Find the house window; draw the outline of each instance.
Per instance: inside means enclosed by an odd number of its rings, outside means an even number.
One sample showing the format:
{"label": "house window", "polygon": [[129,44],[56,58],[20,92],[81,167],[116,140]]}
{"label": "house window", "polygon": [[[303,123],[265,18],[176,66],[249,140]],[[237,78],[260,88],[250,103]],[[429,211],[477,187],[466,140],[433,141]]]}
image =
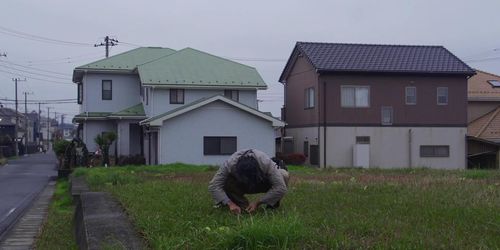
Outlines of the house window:
{"label": "house window", "polygon": [[448,103],[448,87],[438,87],[437,90],[437,104],[440,105],[447,105]]}
{"label": "house window", "polygon": [[406,87],[405,90],[405,99],[406,105],[416,105],[417,103],[417,96],[416,87]]}
{"label": "house window", "polygon": [[230,155],[236,152],[237,144],[237,138],[235,137],[204,137],[204,155]]}
{"label": "house window", "polygon": [[102,80],[102,100],[112,100],[112,81],[110,80]]}
{"label": "house window", "polygon": [[182,89],[170,89],[170,104],[184,104],[184,90]]}
{"label": "house window", "polygon": [[370,144],[370,137],[368,136],[356,136],[356,144]]}
{"label": "house window", "polygon": [[303,106],[307,109],[312,108],[314,108],[315,104],[315,91],[313,87],[305,89],[305,99],[304,97],[305,102],[305,106]]}
{"label": "house window", "polygon": [[224,90],[224,96],[227,98],[231,99],[235,101],[239,101],[239,91],[237,90]]}
{"label": "house window", "polygon": [[149,105],[149,88],[145,88],[144,93],[145,91],[145,101],[146,105]]}
{"label": "house window", "polygon": [[303,153],[305,157],[308,157],[309,155],[309,143],[308,141],[304,141],[303,146]]}
{"label": "house window", "polygon": [[78,97],[77,102],[78,104],[82,104],[83,102],[83,83],[79,82],[81,83],[78,83]]}
{"label": "house window", "polygon": [[369,107],[369,99],[370,91],[369,87],[365,86],[342,86],[341,89],[341,106],[344,107]]}
{"label": "house window", "polygon": [[420,157],[449,157],[449,146],[447,145],[424,145],[420,146]]}
{"label": "house window", "polygon": [[384,125],[392,125],[393,123],[393,108],[391,107],[382,107],[381,110],[381,124]]}

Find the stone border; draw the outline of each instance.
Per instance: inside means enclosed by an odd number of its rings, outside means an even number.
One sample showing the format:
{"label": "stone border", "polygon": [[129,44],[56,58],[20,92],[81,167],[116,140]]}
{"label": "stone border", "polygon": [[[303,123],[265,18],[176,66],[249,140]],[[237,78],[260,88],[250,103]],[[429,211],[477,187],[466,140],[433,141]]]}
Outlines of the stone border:
{"label": "stone border", "polygon": [[118,201],[110,194],[105,192],[91,192],[83,177],[71,177],[71,194],[76,204],[76,209],[74,218],[76,239],[78,245],[80,249],[101,249],[105,248],[136,249],[147,249],[146,245],[142,238],[138,235]]}
{"label": "stone border", "polygon": [[50,181],[45,187],[41,193],[35,200],[27,212],[26,212],[6,235],[5,239],[0,242],[0,249],[33,249],[35,241],[46,218],[53,193],[55,189],[55,181]]}

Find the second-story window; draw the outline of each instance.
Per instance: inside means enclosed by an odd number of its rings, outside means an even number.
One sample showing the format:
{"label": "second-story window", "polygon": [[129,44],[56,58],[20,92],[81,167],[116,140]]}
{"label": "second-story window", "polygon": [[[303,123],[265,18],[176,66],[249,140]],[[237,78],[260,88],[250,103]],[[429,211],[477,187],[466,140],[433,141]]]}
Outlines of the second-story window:
{"label": "second-story window", "polygon": [[341,86],[341,106],[344,107],[369,107],[369,103],[370,89],[368,86]]}
{"label": "second-story window", "polygon": [[239,101],[239,91],[237,90],[224,90],[224,96],[227,98],[231,99],[235,101]]}
{"label": "second-story window", "polygon": [[184,104],[184,89],[170,89],[170,104]]}
{"label": "second-story window", "polygon": [[417,103],[417,92],[416,87],[406,87],[405,90],[405,99],[406,105],[416,105]]}
{"label": "second-story window", "polygon": [[381,109],[381,124],[384,125],[392,125],[393,123],[393,108],[391,107],[383,106]]}
{"label": "second-story window", "polygon": [[78,104],[82,104],[83,102],[83,83],[79,82],[81,83],[78,83],[78,97],[77,102]]}
{"label": "second-story window", "polygon": [[102,80],[102,100],[112,100],[112,81],[110,80]]}
{"label": "second-story window", "polygon": [[305,89],[304,99],[305,101],[304,106],[306,109],[313,108],[314,108],[315,104],[315,89],[312,87]]}
{"label": "second-story window", "polygon": [[437,90],[437,104],[440,105],[447,105],[448,103],[448,87],[438,87]]}

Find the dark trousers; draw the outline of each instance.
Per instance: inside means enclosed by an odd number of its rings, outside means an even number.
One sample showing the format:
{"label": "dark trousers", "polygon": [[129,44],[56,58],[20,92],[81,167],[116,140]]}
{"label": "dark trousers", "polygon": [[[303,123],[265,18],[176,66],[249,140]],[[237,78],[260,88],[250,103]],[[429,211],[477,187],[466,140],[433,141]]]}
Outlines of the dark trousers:
{"label": "dark trousers", "polygon": [[[249,206],[249,202],[245,195],[246,194],[266,193],[272,186],[269,184],[262,184],[257,186],[255,190],[249,190],[240,184],[235,177],[229,176],[226,181],[224,188],[225,193],[227,194],[230,200],[240,207],[244,209]],[[280,204],[279,200],[277,203],[272,206],[271,205],[267,205],[268,208],[278,208]]]}

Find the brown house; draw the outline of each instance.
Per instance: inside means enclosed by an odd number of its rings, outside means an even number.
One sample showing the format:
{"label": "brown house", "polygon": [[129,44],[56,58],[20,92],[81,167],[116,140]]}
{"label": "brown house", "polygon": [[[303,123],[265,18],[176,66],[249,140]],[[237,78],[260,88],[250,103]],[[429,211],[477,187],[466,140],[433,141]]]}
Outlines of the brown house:
{"label": "brown house", "polygon": [[285,135],[289,138],[293,138],[295,151],[308,155],[308,160],[311,165],[328,166],[403,167],[466,168],[467,92],[467,79],[475,73],[472,69],[442,46],[415,46],[320,43],[298,42],[295,47],[279,80],[285,85],[285,101],[283,117],[287,124]]}
{"label": "brown house", "polygon": [[468,116],[469,120],[468,129],[468,163],[470,167],[485,168],[498,168],[499,164],[500,134],[500,76],[486,72],[477,70],[477,74],[469,79],[468,84]]}

